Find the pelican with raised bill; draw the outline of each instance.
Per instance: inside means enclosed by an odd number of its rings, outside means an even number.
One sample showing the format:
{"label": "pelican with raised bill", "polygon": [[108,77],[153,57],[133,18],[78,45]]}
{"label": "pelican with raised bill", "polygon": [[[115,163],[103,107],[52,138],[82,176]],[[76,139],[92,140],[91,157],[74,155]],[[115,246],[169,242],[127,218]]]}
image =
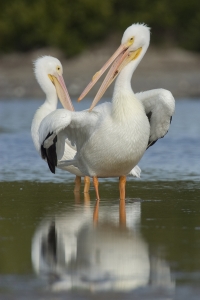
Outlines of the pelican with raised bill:
{"label": "pelican with raised bill", "polygon": [[[125,192],[126,176],[137,164],[145,153],[146,149],[167,133],[175,107],[175,102],[173,96],[169,91],[161,89],[149,91],[135,95],[131,87],[131,78],[133,73],[146,52],[148,48],[150,40],[150,30],[146,25],[140,24],[134,24],[127,28],[123,35],[121,45],[100,71],[96,73],[91,82],[80,97],[79,100],[83,98],[107,68],[112,65],[94,100],[91,107],[88,111],[76,112],[63,110],[58,110],[48,115],[41,124],[39,131],[39,140],[41,145],[46,149],[52,146],[55,139],[63,144],[66,138],[78,149],[74,159],[61,162],[66,166],[72,165],[79,168],[82,173],[93,178],[97,199],[99,199],[98,184],[98,177],[119,177],[120,199],[125,199]],[[101,98],[105,91],[117,76],[111,103],[106,103],[96,106],[97,103]],[[46,138],[50,131],[52,135]]]}
{"label": "pelican with raised bill", "polygon": [[[81,176],[84,176],[77,167],[71,166],[66,166],[60,165],[57,161],[58,156],[62,162],[62,160],[72,159],[76,155],[76,150],[67,139],[63,145],[61,157],[60,156],[60,149],[54,145],[47,149],[42,148],[39,142],[39,134],[38,130],[43,119],[49,114],[57,109],[57,103],[59,98],[62,104],[65,109],[70,111],[74,111],[72,103],[63,79],[63,69],[61,64],[59,60],[51,56],[44,56],[36,60],[34,66],[34,70],[36,78],[39,84],[46,95],[46,99],[44,103],[36,112],[33,119],[31,129],[31,133],[32,137],[35,147],[38,152],[47,162],[50,169],[52,173],[55,173],[55,167],[68,171],[76,175],[75,186],[74,191],[79,191],[81,182]],[[88,192],[90,184],[90,178],[85,176],[85,181],[84,192]],[[53,164],[48,158],[48,153],[53,153]]]}

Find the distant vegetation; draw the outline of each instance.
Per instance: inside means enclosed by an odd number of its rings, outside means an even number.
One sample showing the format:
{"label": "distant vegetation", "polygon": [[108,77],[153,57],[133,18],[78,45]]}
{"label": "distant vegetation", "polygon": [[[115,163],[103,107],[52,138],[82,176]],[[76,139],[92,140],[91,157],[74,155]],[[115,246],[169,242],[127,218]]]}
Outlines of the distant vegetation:
{"label": "distant vegetation", "polygon": [[200,51],[200,1],[196,0],[141,0],[137,1],[133,0],[7,0],[0,3],[0,52],[26,51],[47,46],[53,46],[62,49],[67,56],[71,56],[77,54],[90,45],[116,32],[122,33],[132,23],[139,22],[148,24],[152,29],[152,43],[170,44],[196,51]]}

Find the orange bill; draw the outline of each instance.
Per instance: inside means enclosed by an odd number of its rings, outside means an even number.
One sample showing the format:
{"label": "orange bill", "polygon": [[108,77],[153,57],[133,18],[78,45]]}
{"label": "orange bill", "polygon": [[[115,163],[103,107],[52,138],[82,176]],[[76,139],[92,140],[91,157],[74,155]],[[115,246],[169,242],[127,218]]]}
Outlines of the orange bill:
{"label": "orange bill", "polygon": [[79,95],[78,101],[81,101],[87,94],[99,79],[103,74],[109,67],[113,62],[120,54],[125,52],[130,46],[130,42],[127,42],[127,43],[120,45],[120,46],[110,58],[104,65],[93,77],[91,81],[88,85],[84,90],[80,96]]}
{"label": "orange bill", "polygon": [[91,111],[96,105],[102,97],[107,89],[115,79],[124,67],[131,61],[136,59],[140,54],[142,50],[142,48],[138,48],[137,50],[133,51],[131,51],[128,49],[123,53],[116,58],[114,62],[106,76],[94,99],[90,108],[89,111]]}
{"label": "orange bill", "polygon": [[64,81],[63,76],[57,74],[55,75],[50,75],[50,74],[48,75],[50,79],[55,86],[58,97],[59,98],[61,103],[65,109],[72,111],[74,111],[74,108],[72,103],[67,89]]}

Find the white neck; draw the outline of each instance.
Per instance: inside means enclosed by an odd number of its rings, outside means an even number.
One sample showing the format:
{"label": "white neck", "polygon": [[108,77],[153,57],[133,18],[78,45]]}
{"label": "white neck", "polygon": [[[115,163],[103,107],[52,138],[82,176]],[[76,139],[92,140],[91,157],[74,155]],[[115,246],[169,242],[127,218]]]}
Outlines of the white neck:
{"label": "white neck", "polygon": [[46,99],[45,103],[48,103],[49,106],[52,107],[53,110],[56,109],[57,105],[57,100],[58,102],[57,95],[55,87],[48,76],[46,72],[42,69],[39,70],[35,72],[36,78],[39,84],[46,95]]}
{"label": "white neck", "polygon": [[41,74],[42,72],[40,73],[36,73],[36,78],[42,89],[45,93],[46,95],[46,99],[44,103],[41,107],[39,107],[35,114],[32,122],[31,131],[32,138],[35,146],[38,152],[40,152],[39,137],[38,132],[40,125],[42,121],[46,116],[57,108],[57,104],[58,100],[55,87],[54,86],[47,75],[45,73]]}
{"label": "white neck", "polygon": [[[138,102],[138,101],[134,95],[134,93],[131,86],[131,81],[132,75],[139,63],[143,57],[147,49],[143,49],[139,57],[136,59],[132,61],[121,71],[116,80],[116,81],[113,94],[112,107],[112,111],[113,117],[117,118],[118,119],[127,119],[128,115],[130,115]],[[139,106],[141,105],[139,102]]]}

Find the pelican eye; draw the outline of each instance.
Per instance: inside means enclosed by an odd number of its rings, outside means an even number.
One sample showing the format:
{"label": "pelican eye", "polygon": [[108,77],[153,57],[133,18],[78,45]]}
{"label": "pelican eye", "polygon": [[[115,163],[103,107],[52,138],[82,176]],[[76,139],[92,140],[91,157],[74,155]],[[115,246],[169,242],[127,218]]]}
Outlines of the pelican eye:
{"label": "pelican eye", "polygon": [[129,45],[132,45],[134,41],[134,37],[131,37],[128,42]]}
{"label": "pelican eye", "polygon": [[57,71],[60,71],[61,69],[61,67],[57,66]]}

